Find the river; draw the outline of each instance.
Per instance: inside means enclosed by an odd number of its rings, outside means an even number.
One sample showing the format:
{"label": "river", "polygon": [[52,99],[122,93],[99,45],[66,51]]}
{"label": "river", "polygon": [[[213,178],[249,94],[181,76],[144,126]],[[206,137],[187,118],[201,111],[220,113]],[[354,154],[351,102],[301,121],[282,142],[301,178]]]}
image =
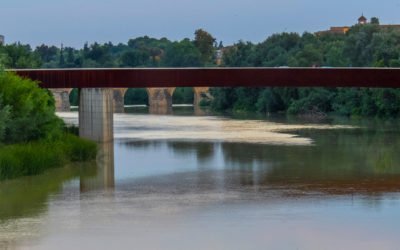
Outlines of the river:
{"label": "river", "polygon": [[[114,115],[114,143],[101,145],[97,163],[79,164],[49,171],[44,174],[0,183],[0,249],[212,249],[400,249],[400,134],[400,123],[396,121],[332,119],[320,121],[281,117],[260,118],[256,117],[194,116],[190,108],[174,108],[174,115],[165,116],[149,115],[146,109],[130,108],[127,113]],[[68,123],[77,123],[77,112],[59,113]]]}

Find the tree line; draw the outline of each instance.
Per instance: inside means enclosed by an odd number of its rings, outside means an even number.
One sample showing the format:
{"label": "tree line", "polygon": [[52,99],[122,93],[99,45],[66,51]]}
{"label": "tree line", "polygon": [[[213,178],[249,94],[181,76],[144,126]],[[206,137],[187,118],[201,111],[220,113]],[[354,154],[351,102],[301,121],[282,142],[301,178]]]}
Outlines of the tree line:
{"label": "tree line", "polygon": [[[305,33],[301,35],[296,33],[286,33],[274,34],[261,43],[255,44],[248,42],[240,41],[232,46],[225,49],[223,60],[224,66],[239,67],[278,67],[282,66],[293,67],[400,67],[400,29],[395,27],[391,28],[379,25],[379,21],[375,18],[369,24],[352,26],[346,34],[334,34],[330,33],[318,34]],[[217,110],[256,111],[269,113],[282,112],[291,114],[318,115],[324,115],[331,113],[348,116],[365,116],[398,117],[400,113],[400,90],[394,89],[348,88],[219,88],[213,90],[214,100],[211,105]]]}
{"label": "tree line", "polygon": [[[270,35],[265,41],[258,43],[242,41],[226,47],[209,33],[200,29],[195,31],[193,39],[186,38],[180,41],[172,41],[166,38],[157,39],[146,36],[131,39],[126,43],[86,44],[80,49],[42,45],[32,49],[29,45],[15,44],[0,46],[0,61],[6,68],[69,68],[92,67],[238,67],[400,67],[400,29],[380,26],[378,18],[373,18],[369,24],[352,26],[345,34],[282,33]],[[333,113],[349,116],[372,116],[391,117],[400,115],[400,89],[342,88],[212,88],[214,98],[210,106],[216,110],[254,111],[270,113],[281,112],[293,114],[323,114]],[[130,90],[127,94],[127,104],[134,104],[139,100],[145,100],[145,90]],[[177,101],[189,101],[191,92],[186,90],[177,90],[180,95]],[[216,51],[222,52],[222,62],[217,65]]]}
{"label": "tree line", "polygon": [[215,46],[215,39],[206,31],[200,29],[195,31],[195,36],[193,40],[186,38],[180,41],[172,41],[165,38],[158,39],[145,36],[131,39],[126,43],[112,44],[111,42],[100,44],[96,42],[91,44],[85,43],[82,49],[77,49],[61,45],[60,47],[50,46],[43,44],[33,49],[30,45],[18,43],[9,44],[0,46],[0,62],[4,67],[17,69],[24,68],[83,68],[128,67],[191,67],[214,66],[213,61]]}

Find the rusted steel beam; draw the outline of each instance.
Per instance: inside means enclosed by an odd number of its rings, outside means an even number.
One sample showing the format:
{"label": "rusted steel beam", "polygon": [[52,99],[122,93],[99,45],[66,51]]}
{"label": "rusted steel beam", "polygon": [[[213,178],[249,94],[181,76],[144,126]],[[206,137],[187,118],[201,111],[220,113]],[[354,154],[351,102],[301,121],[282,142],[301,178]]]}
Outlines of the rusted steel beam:
{"label": "rusted steel beam", "polygon": [[375,87],[400,88],[400,69],[390,68],[147,68],[143,69],[135,68],[117,68],[115,69],[53,69],[21,70],[8,70],[15,72],[20,76],[25,77],[41,82],[41,86],[45,88],[134,88],[157,87],[237,87],[241,86],[246,87],[359,87]]}

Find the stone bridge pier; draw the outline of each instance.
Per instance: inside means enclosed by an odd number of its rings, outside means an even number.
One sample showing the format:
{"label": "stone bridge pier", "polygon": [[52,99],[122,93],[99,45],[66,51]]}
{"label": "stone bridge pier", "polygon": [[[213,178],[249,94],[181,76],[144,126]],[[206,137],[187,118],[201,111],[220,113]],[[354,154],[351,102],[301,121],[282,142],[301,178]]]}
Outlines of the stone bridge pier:
{"label": "stone bridge pier", "polygon": [[209,92],[210,88],[208,87],[193,87],[194,97],[194,101],[193,105],[196,107],[200,106],[201,101],[204,100],[208,100],[212,99],[212,97]]}
{"label": "stone bridge pier", "polygon": [[69,96],[72,90],[72,88],[59,88],[55,89],[49,89],[53,95],[53,96],[55,100],[56,111],[61,112],[70,111],[70,103]]}
{"label": "stone bridge pier", "polygon": [[124,113],[124,97],[128,89],[129,88],[114,88],[113,91],[113,109],[115,113]]}
{"label": "stone bridge pier", "polygon": [[79,108],[79,133],[81,137],[89,139],[98,142],[109,142],[113,141],[113,89],[109,88],[82,88],[79,92],[80,103]]}
{"label": "stone bridge pier", "polygon": [[172,88],[148,88],[146,89],[148,94],[149,106],[149,110],[151,114],[172,114],[172,100],[173,92],[174,92],[176,88],[174,87],[170,87]]}

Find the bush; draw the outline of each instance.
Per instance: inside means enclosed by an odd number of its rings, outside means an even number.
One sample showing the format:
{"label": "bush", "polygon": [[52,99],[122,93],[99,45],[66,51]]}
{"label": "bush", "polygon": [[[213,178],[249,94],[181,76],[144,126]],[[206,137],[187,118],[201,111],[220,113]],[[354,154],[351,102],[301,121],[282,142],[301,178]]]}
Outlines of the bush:
{"label": "bush", "polygon": [[64,153],[70,161],[85,161],[93,159],[95,159],[97,151],[97,146],[94,142],[72,135],[68,134],[63,137],[65,138],[63,141],[60,146],[62,147]]}
{"label": "bush", "polygon": [[55,115],[55,102],[48,90],[39,88],[37,83],[27,79],[23,79],[11,73],[4,72],[0,72],[0,93],[2,97],[2,101],[0,104],[0,127],[4,132],[0,142],[8,144],[26,142],[35,140],[56,138],[62,136],[62,120]]}
{"label": "bush", "polygon": [[287,111],[290,114],[307,114],[310,112],[316,112],[327,113],[332,111],[331,102],[334,97],[334,93],[325,88],[304,88],[299,91],[300,98],[292,102],[289,107]]}
{"label": "bush", "polygon": [[95,159],[97,150],[97,146],[96,143],[68,134],[64,134],[59,140],[53,141],[45,140],[23,144],[17,144],[0,147],[0,180],[16,178],[17,177],[35,175],[43,173],[45,170],[62,166],[70,162],[77,161],[85,161]]}
{"label": "bush", "polygon": [[49,91],[38,87],[37,83],[27,79],[23,79],[11,73],[0,71],[0,180],[15,178],[20,176],[35,175],[42,173],[47,169],[58,167],[72,161],[85,161],[96,158],[97,147],[95,143],[78,137],[70,133],[77,133],[77,128],[66,128],[62,120],[55,115],[55,101]]}

